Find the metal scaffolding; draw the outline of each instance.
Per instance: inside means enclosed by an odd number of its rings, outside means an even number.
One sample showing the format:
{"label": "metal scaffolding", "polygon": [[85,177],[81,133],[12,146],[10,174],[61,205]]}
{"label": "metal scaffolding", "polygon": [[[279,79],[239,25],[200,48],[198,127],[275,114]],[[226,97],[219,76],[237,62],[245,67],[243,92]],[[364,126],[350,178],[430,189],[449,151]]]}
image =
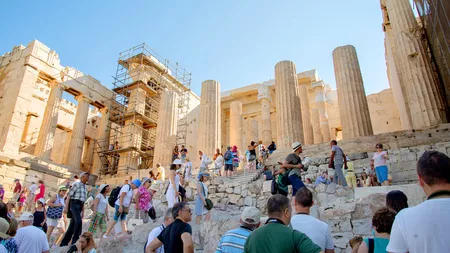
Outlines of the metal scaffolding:
{"label": "metal scaffolding", "polygon": [[110,139],[98,140],[95,146],[95,150],[101,161],[100,175],[108,174],[113,175],[122,170],[148,169],[153,163],[153,158],[156,136],[156,130],[162,92],[166,90],[173,90],[179,95],[178,112],[177,144],[181,145],[186,143],[187,121],[186,117],[189,110],[189,104],[191,75],[177,63],[173,64],[167,60],[143,43],[127,50],[119,54],[117,68],[113,84],[114,97],[109,101],[110,109]]}

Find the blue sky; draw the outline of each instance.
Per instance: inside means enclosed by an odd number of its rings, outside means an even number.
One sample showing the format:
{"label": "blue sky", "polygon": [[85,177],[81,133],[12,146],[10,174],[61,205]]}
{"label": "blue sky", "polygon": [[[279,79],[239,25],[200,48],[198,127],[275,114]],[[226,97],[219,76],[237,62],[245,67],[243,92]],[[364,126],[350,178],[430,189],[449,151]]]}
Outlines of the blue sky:
{"label": "blue sky", "polygon": [[199,95],[202,80],[213,79],[220,81],[222,91],[264,81],[274,77],[274,65],[281,60],[290,60],[296,63],[297,72],[316,69],[323,80],[335,87],[332,52],[338,46],[353,44],[357,49],[367,95],[389,87],[384,56],[384,37],[381,26],[382,18],[379,0],[298,0],[260,1],[246,0],[196,0],[172,1],[168,0],[104,1],[25,1],[0,1],[0,26],[2,33],[0,44],[0,55],[10,50],[14,45],[25,44],[36,38],[60,54],[61,64],[72,66],[94,77],[110,88],[116,69],[116,61],[119,53],[135,45],[145,42],[160,54],[172,61],[177,61],[192,74],[192,88]]}

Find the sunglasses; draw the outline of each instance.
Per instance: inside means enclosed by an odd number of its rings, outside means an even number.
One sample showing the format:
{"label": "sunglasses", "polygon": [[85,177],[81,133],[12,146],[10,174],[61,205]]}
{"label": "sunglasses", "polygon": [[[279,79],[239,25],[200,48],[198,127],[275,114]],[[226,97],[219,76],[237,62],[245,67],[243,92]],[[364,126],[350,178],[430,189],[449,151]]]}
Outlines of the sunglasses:
{"label": "sunglasses", "polygon": [[190,209],[184,209],[181,211],[189,211],[187,212],[192,213],[192,210]]}

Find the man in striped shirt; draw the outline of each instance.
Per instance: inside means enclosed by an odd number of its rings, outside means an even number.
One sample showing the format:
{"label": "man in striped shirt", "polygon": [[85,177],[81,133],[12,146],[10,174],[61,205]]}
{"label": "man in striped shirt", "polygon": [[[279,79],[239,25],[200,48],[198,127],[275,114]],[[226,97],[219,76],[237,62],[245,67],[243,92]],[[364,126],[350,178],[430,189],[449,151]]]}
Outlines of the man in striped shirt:
{"label": "man in striped shirt", "polygon": [[260,226],[260,222],[261,214],[260,210],[254,207],[246,207],[243,212],[241,216],[241,227],[226,232],[222,237],[220,241],[216,250],[216,253],[240,253],[244,252],[244,245],[248,237],[252,232],[254,230]]}

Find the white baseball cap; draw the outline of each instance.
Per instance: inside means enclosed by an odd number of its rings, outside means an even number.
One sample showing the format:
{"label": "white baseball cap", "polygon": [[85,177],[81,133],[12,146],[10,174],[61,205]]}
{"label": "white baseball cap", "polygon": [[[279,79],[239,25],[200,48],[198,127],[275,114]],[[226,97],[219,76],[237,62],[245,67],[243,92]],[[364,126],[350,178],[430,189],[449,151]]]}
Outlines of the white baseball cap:
{"label": "white baseball cap", "polygon": [[182,161],[179,159],[175,159],[173,162],[174,165],[182,165]]}
{"label": "white baseball cap", "polygon": [[33,221],[34,219],[34,217],[32,213],[29,212],[25,212],[20,216],[19,221]]}
{"label": "white baseball cap", "polygon": [[246,223],[249,224],[256,225],[256,224],[260,223],[261,213],[261,211],[255,207],[246,207],[243,211],[241,215],[241,220]]}

